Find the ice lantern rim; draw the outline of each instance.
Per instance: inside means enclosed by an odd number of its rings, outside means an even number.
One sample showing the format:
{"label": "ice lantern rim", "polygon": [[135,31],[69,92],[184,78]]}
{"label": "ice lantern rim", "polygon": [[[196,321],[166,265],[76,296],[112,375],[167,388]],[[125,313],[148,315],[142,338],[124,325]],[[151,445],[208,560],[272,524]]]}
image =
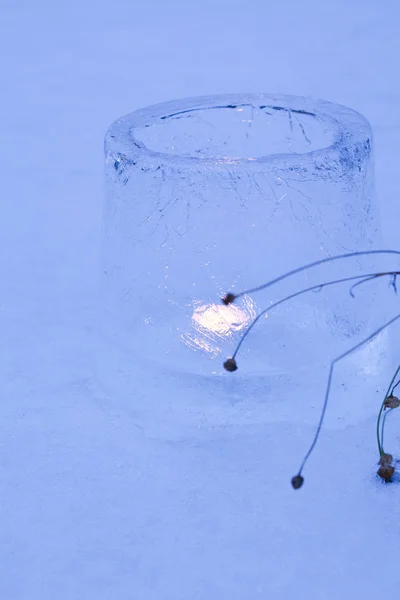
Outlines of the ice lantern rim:
{"label": "ice lantern rim", "polygon": [[[105,156],[113,160],[122,159],[133,165],[139,162],[146,164],[152,170],[160,167],[209,169],[240,168],[280,168],[283,163],[285,169],[293,170],[298,178],[310,175],[310,169],[328,175],[328,171],[333,168],[337,171],[340,166],[348,174],[352,170],[361,171],[364,160],[370,156],[372,144],[372,132],[369,122],[357,111],[338,104],[310,97],[276,94],[225,94],[219,95],[193,97],[156,104],[132,112],[114,121],[106,133],[104,146]],[[135,137],[135,129],[151,125],[181,113],[210,108],[233,108],[239,105],[292,111],[317,117],[331,126],[334,132],[332,145],[301,153],[278,153],[255,157],[229,157],[229,161],[224,157],[201,157],[159,152],[152,150]]]}

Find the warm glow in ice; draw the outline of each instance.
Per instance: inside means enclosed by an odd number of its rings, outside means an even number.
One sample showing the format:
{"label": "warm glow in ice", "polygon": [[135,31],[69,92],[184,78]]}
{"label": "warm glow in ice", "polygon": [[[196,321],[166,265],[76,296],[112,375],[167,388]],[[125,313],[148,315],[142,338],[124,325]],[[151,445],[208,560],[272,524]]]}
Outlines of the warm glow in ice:
{"label": "warm glow in ice", "polygon": [[195,322],[207,330],[225,336],[241,329],[246,325],[249,319],[249,315],[245,311],[238,307],[231,305],[228,306],[215,304],[208,305],[202,306],[196,308],[192,317]]}
{"label": "warm glow in ice", "polygon": [[212,356],[218,356],[222,350],[222,343],[240,331],[245,329],[255,316],[255,306],[253,301],[249,298],[245,298],[242,302],[241,306],[235,305],[226,306],[222,304],[208,304],[196,303],[191,320],[192,329],[181,335],[181,339],[190,347],[195,350],[201,350]]}

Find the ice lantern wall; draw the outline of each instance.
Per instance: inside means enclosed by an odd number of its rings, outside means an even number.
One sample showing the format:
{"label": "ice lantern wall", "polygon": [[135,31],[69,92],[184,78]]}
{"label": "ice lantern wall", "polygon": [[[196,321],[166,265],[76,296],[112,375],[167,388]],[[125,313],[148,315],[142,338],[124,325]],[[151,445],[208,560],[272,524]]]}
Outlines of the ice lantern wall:
{"label": "ice lantern wall", "polygon": [[[106,204],[104,218],[104,285],[107,308],[106,321],[118,342],[131,352],[179,371],[209,374],[222,372],[222,361],[231,354],[247,325],[261,309],[284,294],[322,279],[363,272],[363,261],[354,261],[350,267],[334,263],[298,277],[275,290],[255,296],[245,296],[236,304],[225,308],[219,300],[227,291],[237,292],[252,287],[298,265],[341,253],[369,249],[379,245],[373,202],[373,168],[370,125],[360,114],[339,105],[297,97],[259,95],[231,95],[189,99],[148,107],[114,121],[105,138]],[[262,319],[244,344],[242,363],[247,372],[261,375],[278,374],[326,361],[368,333],[371,320],[370,301],[350,302],[347,290],[329,290],[297,298]]]}

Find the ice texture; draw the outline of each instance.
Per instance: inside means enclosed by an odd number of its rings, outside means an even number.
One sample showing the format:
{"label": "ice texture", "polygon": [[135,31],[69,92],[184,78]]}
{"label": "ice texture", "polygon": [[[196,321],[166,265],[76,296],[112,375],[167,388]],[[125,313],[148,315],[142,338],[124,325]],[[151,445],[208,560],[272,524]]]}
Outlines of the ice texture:
{"label": "ice texture", "polygon": [[[314,433],[323,397],[302,387],[276,395],[263,378],[259,397],[233,390],[245,368],[217,380],[186,373],[187,364],[171,378],[170,371],[118,346],[119,336],[100,336],[97,317],[103,199],[102,144],[105,128],[118,116],[165,100],[232,90],[273,90],[325,98],[356,109],[366,116],[373,128],[377,182],[376,204],[381,214],[384,246],[397,247],[400,205],[398,201],[399,127],[399,2],[285,2],[205,0],[199,3],[166,0],[105,2],[1,0],[0,11],[2,77],[0,267],[1,394],[0,413],[0,599],[5,600],[228,600],[374,598],[397,599],[400,580],[399,570],[386,564],[397,555],[400,530],[399,481],[386,486],[376,478],[375,415],[389,381],[377,364],[375,386],[359,375],[350,394],[347,364],[337,370],[327,423],[306,472],[303,489],[294,492],[289,483]],[[393,297],[392,315],[398,310],[398,300],[383,280],[361,294],[377,294],[372,310],[381,314]],[[396,410],[388,416],[385,449],[399,458],[398,415]],[[394,326],[392,356],[398,361],[399,329]],[[255,273],[255,283],[270,277],[270,264]],[[268,341],[267,322],[259,327],[261,339]],[[304,258],[288,257],[289,269]],[[332,347],[319,348],[326,357]]]}
{"label": "ice texture", "polygon": [[[258,95],[222,96],[184,100],[146,108],[115,121],[105,138],[106,182],[104,257],[104,289],[110,300],[106,324],[115,323],[127,349],[156,362],[187,373],[221,374],[223,360],[231,354],[249,324],[260,311],[287,293],[318,283],[374,270],[372,258],[325,264],[256,296],[246,294],[231,306],[222,306],[221,297],[228,291],[236,293],[253,287],[299,265],[343,253],[380,247],[380,239],[373,185],[372,131],[367,121],[356,112],[334,104],[299,97]],[[265,315],[242,347],[246,373],[261,375],[283,375],[330,360],[347,345],[359,341],[374,321],[370,311],[374,295],[361,293],[356,301],[350,299],[347,285],[300,297]]]}

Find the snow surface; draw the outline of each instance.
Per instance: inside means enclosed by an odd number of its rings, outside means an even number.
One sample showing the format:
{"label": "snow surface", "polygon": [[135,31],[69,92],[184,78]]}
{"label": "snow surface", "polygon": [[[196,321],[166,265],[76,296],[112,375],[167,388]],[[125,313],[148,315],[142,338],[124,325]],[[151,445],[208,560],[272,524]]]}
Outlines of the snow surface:
{"label": "snow surface", "polygon": [[[1,600],[102,599],[140,600],[296,598],[397,598],[400,579],[396,564],[400,527],[399,487],[381,484],[375,477],[374,417],[369,416],[340,429],[326,428],[307,469],[305,488],[295,493],[288,484],[315,429],[312,421],[257,422],[249,407],[227,406],[207,396],[208,414],[236,411],[242,418],[214,427],[202,419],[201,404],[195,403],[198,419],[182,420],[181,403],[200,397],[196,381],[165,389],[162,373],[155,374],[148,364],[138,368],[97,334],[96,310],[101,241],[103,132],[115,118],[143,106],[179,97],[238,91],[267,91],[311,95],[356,108],[370,120],[375,134],[377,187],[385,245],[396,248],[400,213],[397,190],[400,85],[397,76],[400,51],[398,3],[354,0],[331,2],[201,1],[93,1],[3,0],[0,6],[1,118],[0,327],[2,341],[0,367],[2,398],[0,420],[0,596]],[[388,421],[387,448],[399,456],[398,422],[396,412]],[[137,373],[135,394],[124,393],[126,372]],[[377,405],[387,380],[376,393]]]}

